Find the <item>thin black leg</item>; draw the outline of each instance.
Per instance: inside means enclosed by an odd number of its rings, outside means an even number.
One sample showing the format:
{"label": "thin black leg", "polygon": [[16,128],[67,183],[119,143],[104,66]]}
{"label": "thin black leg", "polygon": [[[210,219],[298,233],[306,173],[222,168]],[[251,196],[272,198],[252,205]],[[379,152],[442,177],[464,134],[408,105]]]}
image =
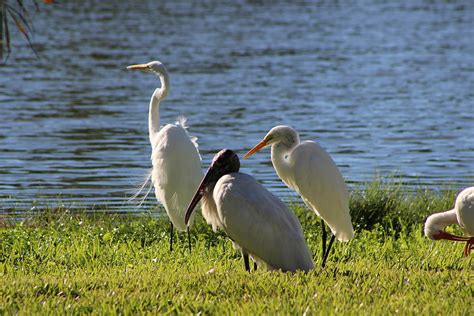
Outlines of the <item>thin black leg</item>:
{"label": "thin black leg", "polygon": [[173,225],[171,221],[170,222],[170,252],[172,252],[173,248]]}
{"label": "thin black leg", "polygon": [[243,251],[241,251],[244,262],[245,268],[246,271],[250,272],[249,258],[248,254]]}
{"label": "thin black leg", "polygon": [[254,271],[258,270],[257,269],[257,264],[254,260]]}
{"label": "thin black leg", "polygon": [[327,234],[326,232],[324,219],[323,221],[321,218],[322,239],[322,257],[321,257],[324,263],[324,261],[326,250],[326,246]]}
{"label": "thin black leg", "polygon": [[330,251],[332,245],[335,239],[335,235],[332,234],[329,242],[328,247],[324,256],[322,264],[322,267],[325,267],[325,263]]}
{"label": "thin black leg", "polygon": [[187,230],[188,242],[189,250],[191,254],[191,242],[190,235],[189,226],[187,226]]}

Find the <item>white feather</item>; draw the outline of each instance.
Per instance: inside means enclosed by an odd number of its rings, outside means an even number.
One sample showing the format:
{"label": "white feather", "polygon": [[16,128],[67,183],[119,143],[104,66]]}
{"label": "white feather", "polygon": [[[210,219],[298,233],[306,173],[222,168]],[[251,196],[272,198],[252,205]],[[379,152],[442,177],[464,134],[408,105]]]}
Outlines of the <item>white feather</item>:
{"label": "white feather", "polygon": [[[152,180],[155,190],[155,196],[163,205],[173,225],[179,230],[186,230],[186,226],[184,222],[185,211],[195,192],[203,176],[200,157],[198,150],[192,143],[185,130],[181,125],[168,124],[161,129],[153,138],[154,139],[153,150],[151,158],[153,166],[152,175]],[[190,226],[193,222],[193,218],[190,219]]]}
{"label": "white feather", "polygon": [[[150,168],[146,173],[143,180],[141,182],[137,187],[138,188],[134,190],[135,192],[128,200],[128,202],[133,202],[138,199],[140,203],[136,204],[136,207],[141,207],[141,206],[147,198],[153,187],[151,180],[150,182],[152,175],[152,168]],[[145,194],[140,198],[139,197],[146,186],[148,183],[148,188]]]}
{"label": "white feather", "polygon": [[294,271],[299,270],[308,271],[313,269],[312,257],[305,241],[301,226],[297,218],[286,206],[283,202],[267,190],[252,177],[246,174],[237,172],[220,177],[212,192],[208,192],[204,195],[202,205],[203,215],[208,223],[215,228],[221,228],[243,251],[247,253],[257,262],[266,265],[269,270],[280,269],[284,271]]}

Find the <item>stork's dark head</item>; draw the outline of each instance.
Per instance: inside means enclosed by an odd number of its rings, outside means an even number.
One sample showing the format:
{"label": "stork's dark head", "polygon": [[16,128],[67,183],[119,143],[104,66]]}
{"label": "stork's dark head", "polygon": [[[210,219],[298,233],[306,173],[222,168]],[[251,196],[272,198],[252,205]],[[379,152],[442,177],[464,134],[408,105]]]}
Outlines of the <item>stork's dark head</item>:
{"label": "stork's dark head", "polygon": [[223,149],[217,153],[214,157],[209,168],[208,173],[213,169],[219,175],[218,179],[224,175],[236,172],[238,172],[240,168],[240,162],[238,157],[232,150],[228,149]]}
{"label": "stork's dark head", "polygon": [[187,224],[191,214],[194,209],[206,190],[207,189],[214,186],[221,177],[227,174],[238,172],[240,168],[240,162],[238,157],[232,150],[228,149],[221,149],[214,157],[210,165],[206,174],[200,184],[197,190],[186,211],[185,219],[185,223]]}

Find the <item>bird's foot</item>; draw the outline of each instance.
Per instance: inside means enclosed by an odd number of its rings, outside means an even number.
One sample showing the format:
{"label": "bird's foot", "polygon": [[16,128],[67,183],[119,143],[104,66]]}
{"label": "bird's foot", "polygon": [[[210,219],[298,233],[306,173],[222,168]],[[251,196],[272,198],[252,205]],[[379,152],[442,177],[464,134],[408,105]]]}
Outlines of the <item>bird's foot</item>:
{"label": "bird's foot", "polygon": [[474,237],[471,237],[468,241],[467,239],[466,245],[464,249],[464,256],[468,257],[472,249],[474,249]]}

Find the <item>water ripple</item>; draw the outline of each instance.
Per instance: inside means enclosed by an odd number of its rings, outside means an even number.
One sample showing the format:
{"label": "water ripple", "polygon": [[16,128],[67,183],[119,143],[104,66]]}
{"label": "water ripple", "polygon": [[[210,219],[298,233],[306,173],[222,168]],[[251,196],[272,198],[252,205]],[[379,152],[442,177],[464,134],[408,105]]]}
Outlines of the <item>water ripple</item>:
{"label": "water ripple", "polygon": [[[0,67],[0,178],[1,209],[64,204],[74,207],[82,205],[90,209],[135,210],[135,204],[127,201],[150,167],[147,122],[149,96],[159,83],[156,77],[127,71],[126,65],[160,59],[170,70],[172,89],[169,97],[161,106],[162,123],[174,122],[178,115],[187,115],[191,134],[198,137],[205,168],[215,152],[225,146],[243,154],[264,136],[273,125],[286,124],[298,128],[302,139],[314,139],[330,152],[350,185],[369,180],[376,174],[398,174],[408,187],[422,185],[435,188],[451,185],[457,188],[473,185],[474,137],[474,78],[472,17],[474,6],[471,1],[433,3],[424,1],[394,2],[364,1],[364,5],[317,2],[291,4],[264,2],[203,3],[199,1],[173,2],[102,2],[62,3],[47,7],[35,16],[37,49],[43,57],[37,60],[22,41],[15,41],[14,52],[7,65]],[[277,177],[271,165],[269,150],[264,151],[242,162],[242,171],[251,173],[283,199],[299,200]],[[153,193],[145,205],[155,205]]]}

